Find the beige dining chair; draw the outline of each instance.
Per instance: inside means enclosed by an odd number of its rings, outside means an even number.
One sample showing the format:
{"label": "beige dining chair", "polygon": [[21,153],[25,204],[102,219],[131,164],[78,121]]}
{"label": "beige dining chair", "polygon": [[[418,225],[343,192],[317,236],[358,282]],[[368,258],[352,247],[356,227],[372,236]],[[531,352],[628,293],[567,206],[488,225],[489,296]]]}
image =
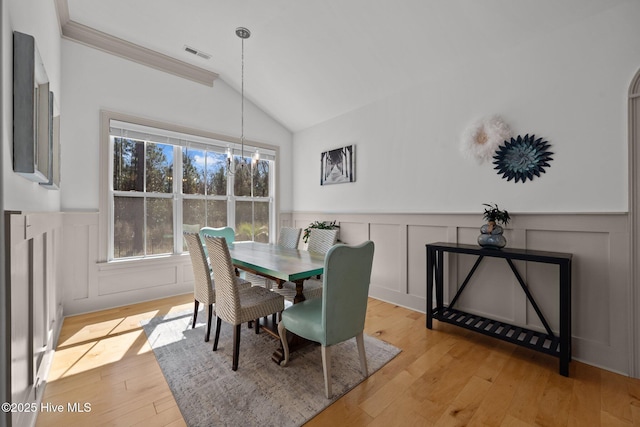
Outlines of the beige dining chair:
{"label": "beige dining chair", "polygon": [[285,227],[281,227],[279,234],[277,245],[281,247],[293,249],[297,249],[299,243],[301,232],[301,228]]}
{"label": "beige dining chair", "polygon": [[[281,227],[278,238],[277,245],[284,248],[293,249],[297,249],[301,233],[301,229],[292,227]],[[290,284],[285,287],[284,284],[279,286],[275,285],[273,281],[267,278],[267,287],[284,296],[289,301],[293,301],[296,294],[295,288],[295,284]]]}
{"label": "beige dining chair", "polygon": [[[203,245],[198,233],[194,233],[184,232],[183,235],[185,239],[191,260],[194,277],[194,313],[193,317],[192,328],[195,328],[200,303],[207,305],[208,309],[208,314],[207,329],[205,335],[205,342],[209,342],[210,336],[213,307],[215,301],[214,282],[205,253]],[[251,283],[245,280],[237,279],[237,285],[241,288],[247,288],[251,287]]]}
{"label": "beige dining chair", "polygon": [[[204,227],[199,230],[199,233],[204,245],[204,236],[220,237],[224,237],[228,245],[234,243],[235,239],[235,230],[231,227],[222,227],[218,228]],[[235,268],[236,275],[241,277],[242,281],[250,282],[254,286],[260,286],[268,288],[265,278],[245,271],[240,272],[238,268]],[[205,253],[208,257],[206,246]]]}
{"label": "beige dining chair", "polygon": [[[311,229],[308,241],[308,251],[322,254],[326,254],[330,248],[337,244],[338,230],[320,229]],[[320,298],[322,295],[322,282],[321,278],[311,278],[313,279],[308,279],[303,282],[303,294],[306,299]],[[295,290],[295,283],[291,282],[285,282],[282,287],[289,290],[291,289]]]}
{"label": "beige dining chair", "polygon": [[321,344],[321,349],[326,397],[331,399],[331,346],[355,337],[359,354],[362,373],[366,377],[368,372],[363,333],[367,306],[374,251],[374,242],[368,241],[358,246],[335,245],[326,254],[323,279],[324,287],[322,297],[308,300],[295,304],[283,311],[278,328],[284,352],[284,359],[280,364],[285,367],[289,361],[289,350],[285,332],[289,331],[299,336]]}
{"label": "beige dining chair", "polygon": [[250,321],[255,321],[255,332],[259,334],[259,319],[280,312],[284,309],[284,297],[261,287],[253,287],[242,289],[235,286],[235,273],[227,244],[224,238],[204,236],[204,238],[211,262],[216,280],[215,294],[216,298],[216,327],[213,351],[217,351],[222,320],[234,326],[232,370],[236,371],[238,367],[240,338],[241,334],[241,324]]}

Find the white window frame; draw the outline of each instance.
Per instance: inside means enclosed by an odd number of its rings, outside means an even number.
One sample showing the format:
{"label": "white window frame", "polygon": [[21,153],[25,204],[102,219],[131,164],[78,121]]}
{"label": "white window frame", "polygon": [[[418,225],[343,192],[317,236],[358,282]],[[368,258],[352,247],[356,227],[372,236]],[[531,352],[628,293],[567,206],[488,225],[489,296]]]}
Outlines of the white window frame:
{"label": "white window frame", "polygon": [[[187,135],[200,142],[211,140],[216,141],[217,151],[230,147],[235,155],[239,154],[239,139],[210,132],[165,123],[109,111],[101,111],[101,143],[100,202],[99,238],[101,242],[98,257],[98,262],[120,262],[141,261],[152,258],[180,256],[182,252],[182,239],[176,238],[182,231],[182,189],[179,185],[182,181],[182,146],[174,143],[174,175],[173,194],[162,194],[163,197],[174,197],[173,229],[174,233],[174,253],[166,255],[148,255],[140,257],[122,258],[114,258],[113,225],[113,203],[115,192],[113,188],[113,146],[110,126],[113,120],[169,132]],[[227,179],[227,196],[209,196],[209,199],[227,199],[227,223],[235,229],[235,201],[252,200],[269,203],[269,243],[275,243],[276,226],[279,222],[278,200],[277,196],[279,147],[258,142],[245,140],[245,157],[258,148],[264,160],[264,152],[270,153],[270,193],[268,197],[233,196],[229,194],[233,187],[233,179]],[[140,197],[144,197],[146,193],[140,192]],[[155,197],[157,193],[147,193]],[[184,198],[192,198],[190,194]]]}

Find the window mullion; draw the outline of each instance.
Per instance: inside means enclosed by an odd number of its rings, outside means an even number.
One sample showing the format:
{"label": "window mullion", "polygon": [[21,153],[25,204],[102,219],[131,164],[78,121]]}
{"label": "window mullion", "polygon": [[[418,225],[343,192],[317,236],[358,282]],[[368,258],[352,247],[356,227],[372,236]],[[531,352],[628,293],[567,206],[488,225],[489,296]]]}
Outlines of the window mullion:
{"label": "window mullion", "polygon": [[173,183],[172,187],[173,193],[173,202],[174,222],[173,226],[174,234],[174,253],[182,253],[182,244],[183,240],[182,236],[183,213],[182,181],[183,177],[183,157],[182,148],[179,146],[173,146],[174,158],[174,166],[172,175]]}
{"label": "window mullion", "polygon": [[143,231],[142,229],[143,237],[143,256],[148,256],[147,247],[147,206],[148,204],[146,188],[147,180],[147,146],[148,142],[146,140],[144,143],[143,168]]}
{"label": "window mullion", "polygon": [[[242,225],[235,223],[244,217],[251,226],[251,231],[247,230],[244,238],[262,239],[262,234],[257,235],[266,225],[270,241],[275,227],[274,202],[274,160],[265,166],[269,168],[269,182],[263,182],[262,168],[258,180],[250,170],[250,176],[246,177],[247,169],[237,176],[231,175],[222,176],[226,168],[215,147],[210,148],[205,144],[195,146],[196,153],[184,153],[182,148],[191,146],[178,136],[167,139],[154,139],[142,134],[129,135],[124,127],[119,134],[110,134],[109,178],[107,187],[109,200],[106,204],[109,221],[108,229],[107,258],[111,260],[122,258],[142,258],[155,255],[163,255],[173,247],[173,253],[179,254],[184,250],[182,235],[186,222],[220,226],[225,224],[224,214],[226,209],[226,225],[236,228]],[[235,186],[240,177],[249,179],[250,189],[247,196],[235,195]],[[126,151],[119,152],[120,146],[116,144],[118,137],[127,142]],[[136,165],[130,162],[136,158],[145,163]],[[173,170],[169,170],[171,154],[173,152]],[[226,195],[222,193],[225,189],[219,185],[226,181]],[[173,246],[169,245],[171,231],[173,235]],[[262,196],[263,189],[269,192],[267,197]],[[194,176],[204,174],[197,182]],[[186,187],[182,179],[190,179]],[[251,159],[244,167],[251,167]],[[257,197],[258,184],[261,196]],[[266,224],[266,214],[271,220]],[[201,183],[200,179],[204,179],[204,190]],[[140,232],[142,241],[137,240]],[[262,187],[269,184],[268,190]],[[218,154],[209,156],[209,152]],[[246,189],[246,180],[242,186]],[[170,185],[168,179],[174,180]]]}

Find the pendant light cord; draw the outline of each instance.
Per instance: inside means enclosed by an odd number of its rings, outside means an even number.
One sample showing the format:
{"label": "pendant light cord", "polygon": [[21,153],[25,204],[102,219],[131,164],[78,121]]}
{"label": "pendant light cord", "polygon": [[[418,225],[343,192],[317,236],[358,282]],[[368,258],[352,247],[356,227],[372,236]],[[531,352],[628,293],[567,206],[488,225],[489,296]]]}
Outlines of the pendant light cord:
{"label": "pendant light cord", "polygon": [[244,38],[241,38],[242,47],[241,60],[241,161],[244,165]]}

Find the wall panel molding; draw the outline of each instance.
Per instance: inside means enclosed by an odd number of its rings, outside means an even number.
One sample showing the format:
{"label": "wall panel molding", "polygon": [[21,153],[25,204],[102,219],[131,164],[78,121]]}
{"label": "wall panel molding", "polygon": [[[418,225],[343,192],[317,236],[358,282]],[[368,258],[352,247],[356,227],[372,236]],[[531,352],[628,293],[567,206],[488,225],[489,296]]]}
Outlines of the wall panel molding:
{"label": "wall panel molding", "polygon": [[633,322],[629,332],[633,355],[632,359],[631,374],[635,377],[640,377],[640,196],[640,74],[640,70],[638,70],[631,82],[628,97],[628,125],[629,193],[630,229],[631,241],[629,247],[631,262],[631,281],[629,290],[631,294],[628,301],[629,309],[633,314]]}
{"label": "wall panel molding", "polygon": [[[11,324],[9,352],[11,363],[10,379],[11,397],[7,400],[15,404],[34,405],[39,407],[59,335],[62,322],[62,239],[63,221],[60,213],[53,212],[35,213],[5,212],[7,239],[6,261],[10,303],[8,309]],[[13,425],[34,425],[37,412],[17,411],[11,414]]]}
{"label": "wall panel molding", "polygon": [[[630,298],[629,222],[627,214],[514,214],[506,234],[509,246],[573,253],[573,334],[574,358],[612,371],[629,374],[632,363],[631,324],[633,317],[628,302]],[[444,241],[475,244],[482,221],[482,214],[366,214],[303,212],[280,212],[278,224],[303,228],[315,220],[336,221],[341,225],[340,240],[348,244],[357,244],[372,238],[376,244],[370,296],[421,312],[426,310],[426,243]],[[150,260],[108,263],[98,261],[99,234],[98,229],[99,213],[66,213],[64,223],[65,289],[64,309],[65,316],[184,293],[192,292],[193,282],[188,256],[172,256]],[[540,324],[507,266],[483,261],[482,270],[465,291],[469,296],[461,301],[467,310],[534,328],[541,328]],[[557,330],[556,315],[546,315],[557,310],[557,287],[553,270],[530,263],[521,263],[518,268],[530,286],[553,329]],[[474,260],[451,255],[448,259],[445,287],[445,299],[453,295]],[[143,281],[151,272],[160,268],[170,272],[169,280]],[[116,276],[118,281],[118,290],[105,288]]]}
{"label": "wall panel molding", "polygon": [[[574,359],[628,375],[632,364],[632,344],[630,340],[633,318],[628,302],[630,298],[629,219],[626,213],[566,214],[515,214],[505,233],[510,247],[573,253],[572,306]],[[315,220],[336,221],[341,225],[340,241],[350,244],[357,244],[366,239],[374,240],[376,247],[370,292],[372,297],[422,312],[426,311],[426,243],[441,241],[475,244],[482,222],[482,214],[404,214],[293,212],[290,222],[302,229]],[[465,310],[542,331],[542,326],[508,267],[497,260],[486,260],[495,262],[483,262],[460,300]],[[552,328],[558,330],[558,303],[557,272],[553,267],[530,263],[517,263],[518,270],[525,279]],[[445,282],[445,300],[452,297],[474,261],[470,256],[448,256]],[[369,230],[367,235],[352,233],[354,229]],[[347,232],[342,234],[342,223]]]}
{"label": "wall panel molding", "polygon": [[65,292],[63,302],[65,316],[83,313],[181,294],[193,292],[193,275],[189,272],[191,265],[188,255],[163,257],[107,263],[99,260],[99,249],[100,245],[99,228],[100,213],[96,212],[68,212],[64,214],[64,278]]}

